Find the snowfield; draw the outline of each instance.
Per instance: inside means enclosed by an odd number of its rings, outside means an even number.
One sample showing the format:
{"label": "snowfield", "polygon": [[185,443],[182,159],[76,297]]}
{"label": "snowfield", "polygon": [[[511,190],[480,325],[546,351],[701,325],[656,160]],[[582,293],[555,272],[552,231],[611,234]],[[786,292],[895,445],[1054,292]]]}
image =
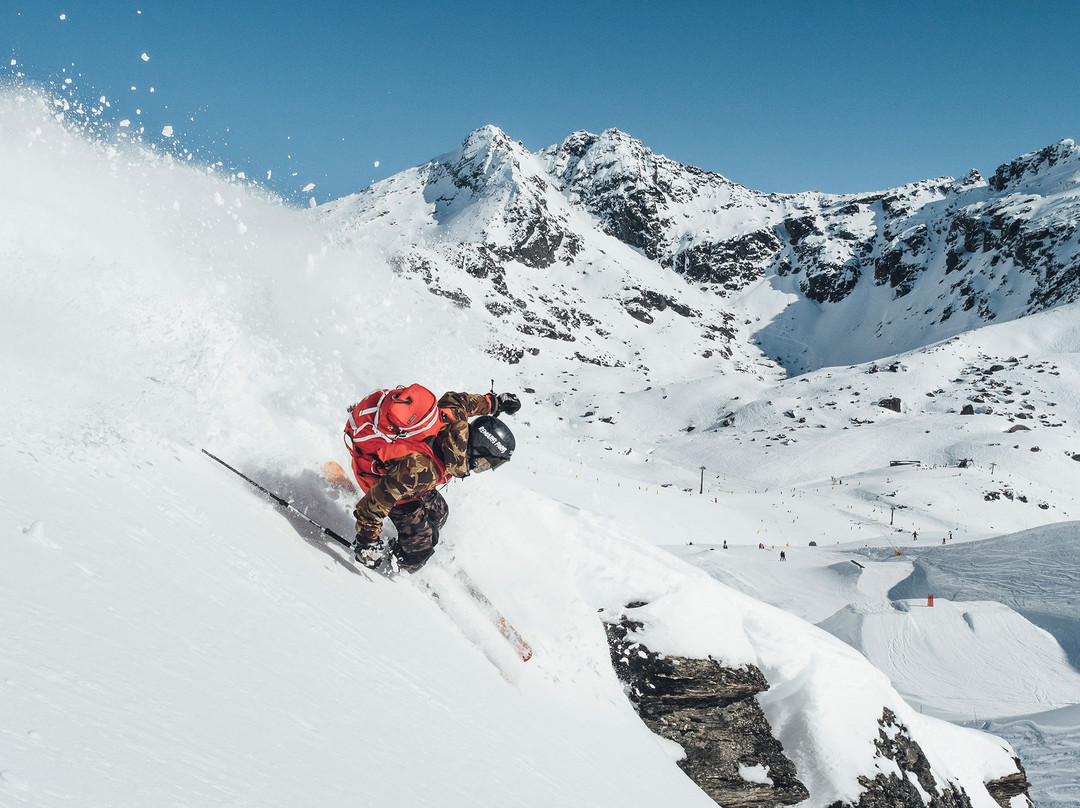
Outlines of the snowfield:
{"label": "snowfield", "polygon": [[[35,90],[0,90],[0,368],[0,806],[138,805],[243,806],[349,805],[536,806],[715,805],[674,764],[681,752],[645,729],[613,672],[602,621],[635,607],[652,650],[759,666],[771,685],[758,699],[817,807],[859,798],[858,775],[899,771],[874,750],[883,706],[909,727],[939,776],[963,785],[976,808],[997,808],[982,784],[1012,772],[1015,752],[1024,758],[1036,806],[1080,806],[1080,694],[1076,483],[1080,482],[1077,309],[1072,305],[897,356],[903,371],[831,367],[791,380],[747,347],[760,372],[700,378],[696,361],[673,360],[646,383],[629,371],[539,357],[522,366],[494,359],[485,323],[382,260],[387,245],[362,235],[344,241],[333,220],[290,208],[249,182],[128,143],[85,135]],[[309,524],[285,513],[199,451],[206,447],[345,536],[351,503],[325,487],[317,471],[327,459],[345,460],[340,435],[347,407],[370,390],[414,380],[440,391],[533,390],[512,426],[519,442],[514,462],[496,473],[449,484],[450,520],[430,570],[392,580],[369,574]],[[461,565],[530,642],[536,655],[524,664],[447,579]],[[654,365],[678,354],[682,331],[624,335]],[[967,417],[956,413],[992,365],[1000,404]],[[1006,433],[1022,402],[1032,405],[1029,431]],[[902,413],[872,406],[903,383]],[[604,295],[602,272],[581,305]],[[418,583],[442,590],[442,609]]]}

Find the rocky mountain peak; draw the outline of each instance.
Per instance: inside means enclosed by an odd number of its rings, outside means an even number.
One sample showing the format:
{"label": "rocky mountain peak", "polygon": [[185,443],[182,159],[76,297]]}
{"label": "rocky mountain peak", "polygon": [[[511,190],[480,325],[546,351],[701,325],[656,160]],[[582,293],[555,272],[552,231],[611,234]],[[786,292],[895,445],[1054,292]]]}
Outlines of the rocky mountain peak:
{"label": "rocky mountain peak", "polygon": [[616,192],[626,194],[641,190],[657,193],[659,197],[685,197],[700,186],[702,178],[709,177],[713,181],[728,183],[724,177],[680,164],[662,155],[657,155],[640,141],[615,128],[609,128],[598,135],[583,131],[575,132],[562,142],[541,152],[548,172],[572,198],[586,199]]}
{"label": "rocky mountain peak", "polygon": [[672,210],[703,196],[719,198],[718,204],[725,205],[735,196],[754,196],[753,192],[736,185],[719,175],[681,164],[651,150],[640,141],[613,127],[598,135],[583,131],[575,132],[561,143],[544,150],[539,155],[549,176],[572,204],[581,206],[598,219],[604,232],[641,251],[649,258],[667,263],[670,248],[664,243],[674,237]]}
{"label": "rocky mountain peak", "polygon": [[521,160],[530,154],[520,143],[514,141],[497,126],[487,125],[471,132],[462,143],[459,149],[440,161],[452,176],[455,185],[460,188],[468,188],[479,193],[493,183],[503,183],[514,180],[521,172]]}
{"label": "rocky mountain peak", "polygon": [[959,194],[975,188],[987,186],[987,182],[978,170],[973,168],[963,177],[954,183],[950,190],[953,194]]}
{"label": "rocky mountain peak", "polygon": [[1050,175],[1063,180],[1075,180],[1080,174],[1080,149],[1072,139],[1064,139],[1038,151],[1026,154],[1000,166],[989,182],[991,189],[1000,192],[1018,190],[1020,186],[1034,179],[1045,181]]}

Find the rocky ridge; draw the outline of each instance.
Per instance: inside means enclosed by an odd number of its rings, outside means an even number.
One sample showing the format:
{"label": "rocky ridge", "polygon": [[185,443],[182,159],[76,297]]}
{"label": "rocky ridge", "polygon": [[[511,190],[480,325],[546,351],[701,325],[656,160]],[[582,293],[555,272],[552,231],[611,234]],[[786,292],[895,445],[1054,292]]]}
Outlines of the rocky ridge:
{"label": "rocky ridge", "polygon": [[[648,375],[650,361],[633,361],[649,331],[623,336],[631,319],[659,331],[672,316],[686,320],[687,348],[715,370],[734,356],[755,362],[759,349],[795,374],[826,365],[865,361],[916,348],[993,321],[1014,319],[1080,298],[1080,149],[1068,139],[1000,166],[987,182],[976,170],[961,179],[930,179],[883,191],[849,195],[763,193],[657,154],[621,131],[575,132],[562,142],[534,154],[494,126],[473,131],[455,152],[318,209],[338,238],[354,238],[371,228],[395,227],[401,234],[393,259],[402,272],[419,274],[434,292],[464,307],[481,306],[499,326],[491,351],[514,363],[547,348],[593,364],[634,367]],[[769,296],[776,316],[758,325],[745,315],[748,295]],[[825,337],[840,328],[851,331],[851,342],[836,345]],[[604,281],[600,295],[589,294],[598,276]]]}

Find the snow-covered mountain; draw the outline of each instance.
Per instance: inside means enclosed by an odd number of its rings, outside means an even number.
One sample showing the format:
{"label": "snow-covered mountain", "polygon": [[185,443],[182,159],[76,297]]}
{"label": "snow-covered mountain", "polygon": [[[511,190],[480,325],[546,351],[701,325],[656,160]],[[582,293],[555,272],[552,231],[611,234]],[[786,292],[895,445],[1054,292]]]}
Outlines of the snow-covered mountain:
{"label": "snow-covered mountain", "polygon": [[[634,364],[618,349],[628,318],[661,330],[677,322],[695,338],[682,341],[684,353],[714,358],[740,354],[746,312],[755,314],[746,330],[768,355],[793,372],[875,359],[934,342],[991,322],[1010,320],[1079,299],[1080,148],[1068,139],[999,167],[987,183],[976,170],[960,180],[940,177],[885,191],[851,195],[761,193],[658,155],[622,132],[578,133],[535,155],[492,125],[472,133],[456,151],[323,208],[345,237],[367,230],[393,232],[394,258],[403,270],[421,273],[432,289],[464,306],[486,307],[504,341],[497,349],[512,362],[545,348],[578,360]],[[599,274],[605,284],[601,310],[591,293]],[[573,342],[559,350],[550,340]]]}
{"label": "snow-covered mountain", "polygon": [[[962,605],[955,587],[937,593],[942,612],[924,610],[926,581],[955,580],[963,563],[925,566],[988,537],[1075,518],[1080,331],[1072,303],[856,367],[824,367],[791,379],[752,342],[797,293],[777,294],[772,275],[721,295],[718,283],[692,284],[624,232],[599,226],[603,184],[620,174],[582,161],[592,143],[532,155],[494,129],[479,130],[460,151],[311,214],[287,208],[247,181],[87,135],[33,90],[0,92],[0,264],[5,294],[0,300],[0,646],[0,804],[16,806],[164,804],[196,805],[715,805],[706,793],[734,794],[725,804],[1027,806],[1020,751],[1039,806],[1080,804],[1063,772],[1079,772],[1069,694],[1077,692],[1075,603],[1049,596],[1035,609],[1013,597]],[[207,446],[336,531],[350,531],[349,504],[324,485],[317,468],[339,458],[344,409],[369,389],[415,379],[437,389],[482,389],[524,390],[515,463],[445,490],[453,511],[434,562],[416,581],[370,578],[307,522],[290,518],[197,450]],[[534,659],[522,664],[447,580],[454,566],[464,567],[534,646]],[[671,165],[670,194],[726,197],[749,233],[760,217],[753,192]],[[710,759],[686,712],[710,683],[708,724],[736,717],[733,744]],[[1001,673],[987,663],[999,626],[1017,639],[1006,650],[1031,660]],[[1062,524],[1057,562],[1076,580],[1075,524]],[[965,696],[1014,743],[966,725]],[[978,593],[1008,570],[1007,553],[969,580]],[[595,176],[593,202],[567,192],[576,177]],[[425,579],[443,593],[438,603],[423,593]],[[938,675],[917,675],[931,655]],[[920,630],[942,642],[912,642]]]}

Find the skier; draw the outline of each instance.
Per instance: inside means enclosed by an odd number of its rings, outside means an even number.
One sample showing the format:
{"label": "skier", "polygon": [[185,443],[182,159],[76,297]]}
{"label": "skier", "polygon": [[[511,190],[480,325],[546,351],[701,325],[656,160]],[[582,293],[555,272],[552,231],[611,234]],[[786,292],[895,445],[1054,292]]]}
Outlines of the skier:
{"label": "skier", "polygon": [[350,409],[350,419],[345,428],[346,444],[352,454],[354,475],[365,494],[355,507],[356,533],[353,547],[357,561],[372,569],[379,567],[385,553],[380,536],[385,518],[389,518],[399,534],[389,549],[398,568],[412,573],[421,568],[432,555],[448,515],[448,504],[436,488],[455,477],[460,478],[498,467],[510,459],[516,444],[511,430],[495,416],[517,413],[522,403],[514,393],[478,394],[447,392],[436,402],[434,394],[417,384],[401,388],[376,391]]}

